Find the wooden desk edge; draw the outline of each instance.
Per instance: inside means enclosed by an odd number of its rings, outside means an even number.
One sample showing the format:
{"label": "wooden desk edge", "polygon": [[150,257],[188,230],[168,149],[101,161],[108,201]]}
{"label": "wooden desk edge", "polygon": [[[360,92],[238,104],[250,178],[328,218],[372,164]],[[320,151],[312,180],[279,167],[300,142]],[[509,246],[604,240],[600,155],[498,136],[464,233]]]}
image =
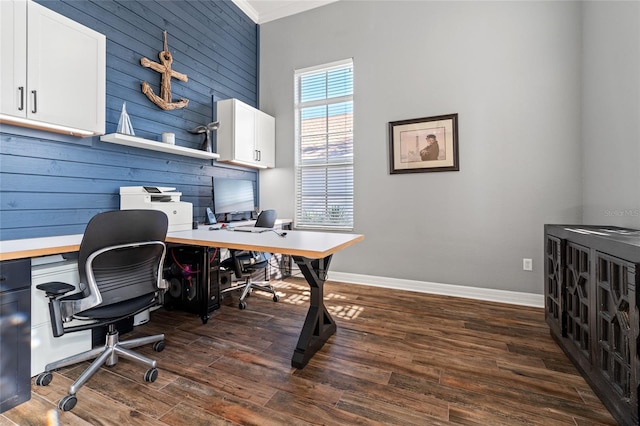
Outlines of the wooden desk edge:
{"label": "wooden desk edge", "polygon": [[[36,257],[59,254],[70,252],[76,252],[81,248],[79,244],[69,245],[22,250],[0,253],[0,261],[11,260]],[[175,243],[208,247],[228,248],[269,252],[273,252],[273,247],[256,245],[244,245],[240,246],[236,244],[213,242],[205,240],[200,240],[189,238],[183,238],[167,236],[165,241],[168,243]],[[299,256],[310,258],[322,258],[339,251],[356,243],[364,239],[364,235],[358,235],[358,236],[342,244],[322,252],[309,250],[286,250],[282,253],[278,252],[280,254]]]}
{"label": "wooden desk edge", "polygon": [[270,246],[256,245],[240,245],[231,243],[215,242],[190,238],[184,238],[169,236],[165,239],[167,243],[174,243],[199,246],[243,250],[247,250],[269,252],[287,255],[306,257],[314,259],[323,258],[337,252],[358,242],[364,240],[364,235],[358,235],[358,236],[342,244],[335,246],[328,250],[323,251],[305,250],[292,249],[286,250],[278,250],[274,251],[274,247]]}
{"label": "wooden desk edge", "polygon": [[80,245],[79,244],[75,245],[71,245],[30,249],[1,253],[0,254],[0,261],[28,258],[38,257],[79,251]]}

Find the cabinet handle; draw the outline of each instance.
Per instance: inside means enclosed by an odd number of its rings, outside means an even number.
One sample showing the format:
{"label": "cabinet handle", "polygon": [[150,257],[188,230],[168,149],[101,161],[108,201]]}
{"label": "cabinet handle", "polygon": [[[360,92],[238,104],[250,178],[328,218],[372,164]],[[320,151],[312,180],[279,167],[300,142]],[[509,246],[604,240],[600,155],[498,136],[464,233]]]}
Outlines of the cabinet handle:
{"label": "cabinet handle", "polygon": [[20,105],[18,108],[19,112],[20,111],[24,110],[24,87],[22,86],[18,88],[20,100]]}
{"label": "cabinet handle", "polygon": [[36,113],[37,111],[37,94],[36,90],[32,90],[31,92],[33,96],[33,104],[32,113]]}

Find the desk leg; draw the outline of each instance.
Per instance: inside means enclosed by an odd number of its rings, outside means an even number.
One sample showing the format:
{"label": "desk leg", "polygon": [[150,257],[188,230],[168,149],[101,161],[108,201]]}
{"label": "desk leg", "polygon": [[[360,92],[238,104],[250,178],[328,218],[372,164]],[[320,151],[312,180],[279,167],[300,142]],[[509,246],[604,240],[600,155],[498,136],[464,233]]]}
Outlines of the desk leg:
{"label": "desk leg", "polygon": [[303,368],[313,356],[336,331],[336,323],[327,311],[323,301],[323,287],[327,274],[332,255],[330,255],[322,259],[313,259],[297,256],[292,257],[302,272],[310,287],[311,296],[310,299],[310,306],[297,344],[292,359],[292,366],[296,368]]}
{"label": "desk leg", "polygon": [[204,248],[201,266],[201,272],[199,285],[201,287],[196,291],[200,293],[199,295],[199,311],[201,320],[203,324],[207,324],[209,318],[209,301],[211,296],[210,291],[211,287],[210,282],[211,278],[210,267],[210,256],[212,249],[208,248]]}

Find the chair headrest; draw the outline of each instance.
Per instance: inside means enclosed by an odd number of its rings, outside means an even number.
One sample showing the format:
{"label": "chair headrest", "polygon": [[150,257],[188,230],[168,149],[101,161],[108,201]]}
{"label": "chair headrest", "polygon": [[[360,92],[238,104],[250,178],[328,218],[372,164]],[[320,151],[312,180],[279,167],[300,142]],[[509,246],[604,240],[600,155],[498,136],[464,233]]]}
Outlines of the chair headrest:
{"label": "chair headrest", "polygon": [[263,210],[259,215],[254,226],[259,227],[270,228],[274,227],[277,215],[277,211],[272,209],[270,210]]}
{"label": "chair headrest", "polygon": [[168,217],[164,212],[156,210],[141,210],[126,210],[110,211],[97,214],[88,223],[84,233],[79,252],[79,261],[82,265],[91,253],[106,247],[123,244],[152,241],[165,241],[168,225]]}

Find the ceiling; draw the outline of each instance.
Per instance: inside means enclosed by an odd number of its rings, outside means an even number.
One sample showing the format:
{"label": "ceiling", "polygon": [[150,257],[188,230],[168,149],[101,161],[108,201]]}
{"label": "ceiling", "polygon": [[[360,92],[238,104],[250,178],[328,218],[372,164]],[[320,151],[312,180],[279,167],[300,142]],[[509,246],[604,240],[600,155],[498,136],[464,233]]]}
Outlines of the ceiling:
{"label": "ceiling", "polygon": [[255,22],[261,24],[281,18],[299,13],[318,7],[334,2],[339,0],[233,0],[233,2]]}

